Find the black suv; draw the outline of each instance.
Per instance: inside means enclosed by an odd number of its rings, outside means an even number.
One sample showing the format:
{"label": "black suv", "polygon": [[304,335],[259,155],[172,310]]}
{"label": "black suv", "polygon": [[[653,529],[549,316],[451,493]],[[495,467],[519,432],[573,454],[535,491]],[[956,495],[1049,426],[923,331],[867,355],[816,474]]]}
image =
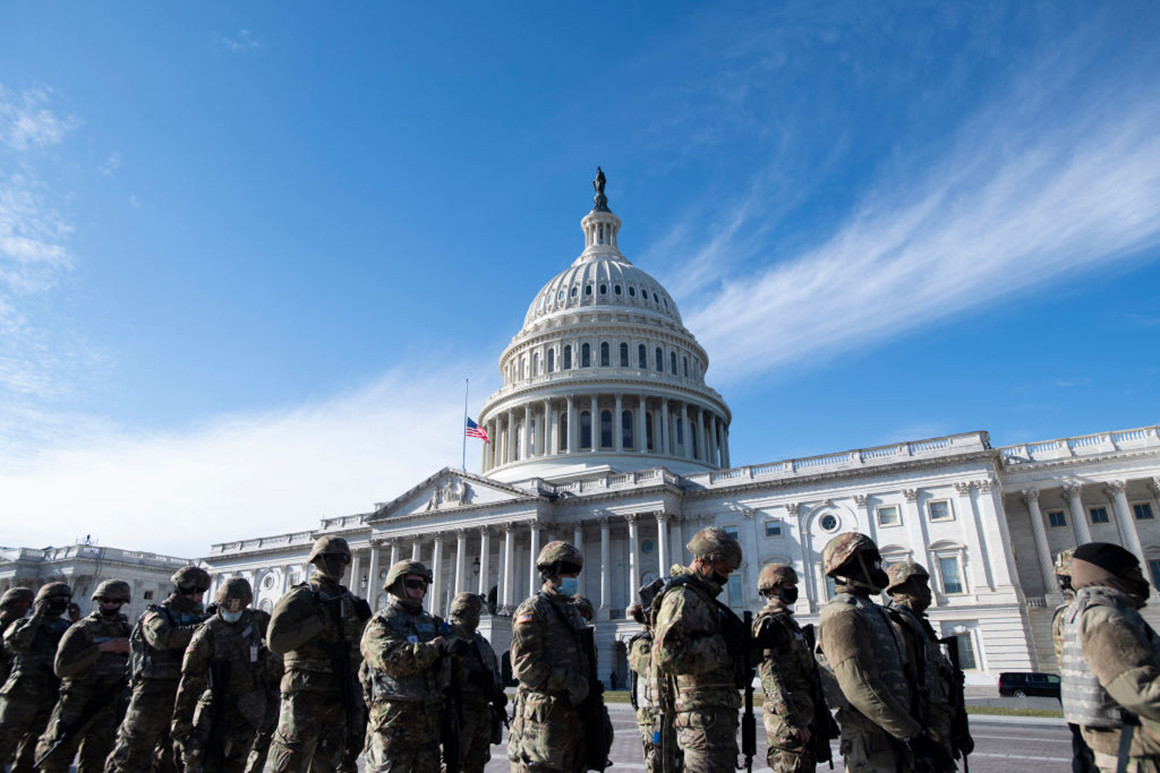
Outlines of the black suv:
{"label": "black suv", "polygon": [[1028,672],[1005,672],[1000,674],[999,681],[999,696],[1010,696],[1017,697],[1038,696],[1049,697],[1059,699],[1061,695],[1061,678],[1057,675],[1048,673]]}

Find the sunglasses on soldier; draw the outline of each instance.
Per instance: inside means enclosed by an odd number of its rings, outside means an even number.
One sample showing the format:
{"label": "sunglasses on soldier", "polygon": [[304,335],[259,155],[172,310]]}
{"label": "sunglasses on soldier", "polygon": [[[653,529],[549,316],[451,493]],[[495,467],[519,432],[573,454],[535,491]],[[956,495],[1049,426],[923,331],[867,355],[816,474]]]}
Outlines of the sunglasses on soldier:
{"label": "sunglasses on soldier", "polygon": [[426,581],[417,579],[405,579],[404,582],[405,587],[412,589],[426,589],[427,585]]}

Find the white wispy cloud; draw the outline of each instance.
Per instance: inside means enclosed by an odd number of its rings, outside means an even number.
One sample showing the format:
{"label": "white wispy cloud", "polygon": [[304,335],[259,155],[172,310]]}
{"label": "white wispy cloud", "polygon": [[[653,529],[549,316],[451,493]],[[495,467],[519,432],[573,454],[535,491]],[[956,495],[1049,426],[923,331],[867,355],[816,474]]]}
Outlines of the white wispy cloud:
{"label": "white wispy cloud", "polygon": [[100,173],[108,177],[113,177],[122,164],[123,160],[122,155],[119,150],[113,150],[99,168]]}
{"label": "white wispy cloud", "polygon": [[[1026,84],[961,127],[955,147],[924,168],[885,176],[825,242],[766,267],[754,276],[735,276],[687,300],[686,322],[713,357],[714,380],[727,382],[772,371],[789,363],[812,364],[859,346],[871,345],[954,314],[977,309],[1078,272],[1136,256],[1160,243],[1160,136],[1154,130],[1160,117],[1160,90],[1153,85],[1115,84],[1087,93],[1063,88],[1071,72],[1037,73]],[[729,244],[710,244],[713,252],[729,251]]]}
{"label": "white wispy cloud", "polygon": [[254,36],[250,30],[242,29],[236,35],[230,36],[215,33],[214,40],[215,47],[234,53],[243,54],[261,50],[263,46],[262,42]]}
{"label": "white wispy cloud", "polygon": [[[449,367],[436,371],[394,370],[366,387],[319,402],[256,415],[222,416],[186,432],[146,435],[94,426],[82,436],[57,441],[57,448],[30,460],[0,456],[0,502],[5,503],[5,543],[36,546],[66,544],[89,533],[105,544],[190,556],[204,554],[211,543],[318,527],[319,518],[367,512],[375,502],[391,499],[444,466],[459,466],[462,437],[462,375],[466,368]],[[468,441],[468,469],[478,469],[479,441]],[[476,362],[468,367],[493,369]]]}
{"label": "white wispy cloud", "polygon": [[0,86],[0,142],[12,150],[23,151],[59,144],[70,131],[80,124],[74,116],[62,115],[48,107],[52,92],[47,86],[27,90],[18,95],[10,93]]}

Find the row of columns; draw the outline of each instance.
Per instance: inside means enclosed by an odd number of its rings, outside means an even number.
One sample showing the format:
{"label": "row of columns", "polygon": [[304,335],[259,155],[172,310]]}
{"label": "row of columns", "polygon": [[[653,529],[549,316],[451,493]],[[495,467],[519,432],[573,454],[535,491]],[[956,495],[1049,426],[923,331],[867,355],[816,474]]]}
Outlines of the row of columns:
{"label": "row of columns", "polygon": [[[1098,483],[1111,506],[1110,518],[1114,520],[1122,545],[1138,558],[1145,569],[1145,576],[1151,579],[1147,570],[1147,561],[1140,539],[1137,525],[1125,492],[1126,484],[1125,480],[1113,480]],[[1029,487],[1020,493],[1028,508],[1037,555],[1047,594],[1051,595],[1056,593],[1057,584],[1054,577],[1054,559],[1051,552],[1044,516],[1040,502],[1041,490]],[[1083,484],[1070,480],[1059,487],[1066,505],[1069,518],[1073,527],[1077,546],[1092,541],[1091,529],[1082,496]],[[1160,482],[1154,479],[1148,483],[1154,494],[1160,497]]]}
{"label": "row of columns", "polygon": [[[568,395],[558,407],[551,398],[528,402],[488,418],[485,425],[491,442],[484,446],[483,471],[521,460],[555,456],[563,454],[614,452],[650,453],[685,458],[724,468],[730,466],[727,422],[717,412],[694,403],[644,395],[613,395],[614,405],[600,405],[597,394],[585,397]],[[612,411],[612,442],[610,446],[602,446],[602,410]],[[586,411],[590,418],[590,446],[581,449],[581,414]],[[625,448],[622,416],[626,410],[631,414],[632,448]],[[653,449],[648,448],[649,421],[652,429]],[[696,426],[695,443],[690,435],[690,420]]]}

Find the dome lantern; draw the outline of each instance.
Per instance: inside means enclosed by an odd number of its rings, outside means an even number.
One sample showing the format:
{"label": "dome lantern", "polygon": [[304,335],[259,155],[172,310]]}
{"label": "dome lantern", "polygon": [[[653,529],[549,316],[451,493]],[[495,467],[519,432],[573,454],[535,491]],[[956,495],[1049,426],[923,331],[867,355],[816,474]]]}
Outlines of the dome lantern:
{"label": "dome lantern", "polygon": [[598,166],[597,175],[593,182],[593,186],[596,192],[593,208],[581,221],[582,228],[585,234],[585,249],[579,260],[594,259],[598,257],[611,258],[627,261],[618,250],[618,234],[621,223],[620,219],[608,208],[606,196],[604,192],[606,179],[602,169]]}

